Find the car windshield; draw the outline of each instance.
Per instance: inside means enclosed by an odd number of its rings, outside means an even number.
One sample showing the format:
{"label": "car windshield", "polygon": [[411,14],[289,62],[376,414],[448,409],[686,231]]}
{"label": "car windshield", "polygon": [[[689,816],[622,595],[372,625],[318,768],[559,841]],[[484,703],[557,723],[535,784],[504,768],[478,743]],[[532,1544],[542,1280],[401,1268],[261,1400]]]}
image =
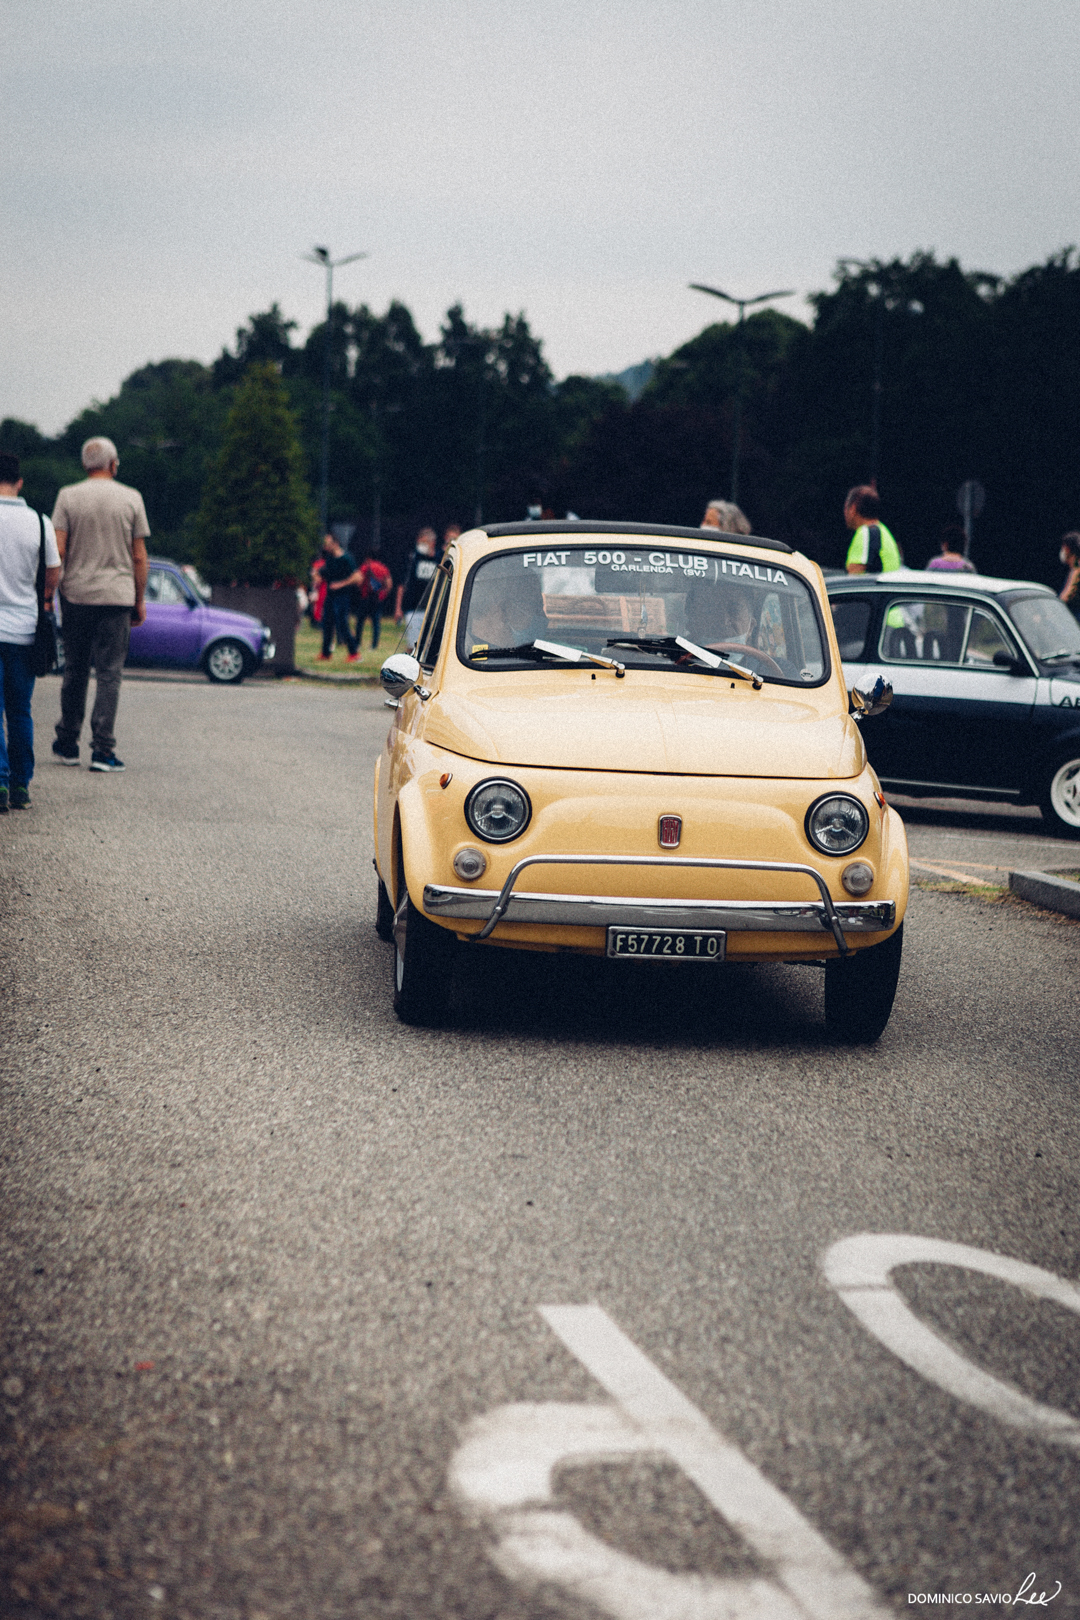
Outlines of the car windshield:
{"label": "car windshield", "polygon": [[1072,656],[1080,658],[1080,624],[1065,604],[1053,596],[1041,594],[1011,601],[1009,608],[1010,614],[1036,658],[1042,660]]}
{"label": "car windshield", "polygon": [[[528,653],[538,639],[617,659],[628,668],[656,668],[701,674],[708,666],[683,645],[687,641],[769,681],[807,685],[821,682],[828,666],[810,588],[791,570],[721,553],[629,545],[597,547],[575,546],[499,553],[479,563],[472,572],[458,643],[459,658],[473,667],[489,669],[556,667],[560,660]],[[563,668],[581,667],[563,659]]]}

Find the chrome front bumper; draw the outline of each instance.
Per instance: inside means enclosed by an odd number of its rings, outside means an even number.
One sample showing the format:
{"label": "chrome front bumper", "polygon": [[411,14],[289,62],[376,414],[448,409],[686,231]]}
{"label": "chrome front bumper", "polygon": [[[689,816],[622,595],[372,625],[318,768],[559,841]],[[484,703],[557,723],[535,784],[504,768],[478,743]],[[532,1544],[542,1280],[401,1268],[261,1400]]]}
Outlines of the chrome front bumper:
{"label": "chrome front bumper", "polygon": [[[601,927],[687,929],[711,928],[732,931],[831,932],[842,955],[848,951],[844,933],[881,932],[894,927],[896,910],[894,901],[834,902],[820,874],[807,865],[783,863],[672,857],[537,856],[517,863],[500,891],[429,884],[424,887],[423,904],[429,915],[450,919],[483,920],[485,925],[473,939],[487,938],[498,922]],[[764,871],[802,875],[814,881],[820,899],[801,901],[674,900],[645,897],[552,893],[514,893],[514,886],[522,870],[537,864],[572,865],[640,865]]]}

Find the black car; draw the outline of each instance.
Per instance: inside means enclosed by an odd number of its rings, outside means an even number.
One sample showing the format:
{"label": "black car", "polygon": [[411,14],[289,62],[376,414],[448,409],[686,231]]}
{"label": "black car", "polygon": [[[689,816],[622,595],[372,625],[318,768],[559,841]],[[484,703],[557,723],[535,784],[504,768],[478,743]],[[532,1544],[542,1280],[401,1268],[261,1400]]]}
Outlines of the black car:
{"label": "black car", "polygon": [[908,795],[990,798],[1037,805],[1057,832],[1080,836],[1080,624],[1050,590],[1041,584],[943,572],[901,570],[887,574],[832,577],[827,584],[847,685],[868,689],[879,675],[893,685],[891,707],[863,731],[870,760],[884,786]]}

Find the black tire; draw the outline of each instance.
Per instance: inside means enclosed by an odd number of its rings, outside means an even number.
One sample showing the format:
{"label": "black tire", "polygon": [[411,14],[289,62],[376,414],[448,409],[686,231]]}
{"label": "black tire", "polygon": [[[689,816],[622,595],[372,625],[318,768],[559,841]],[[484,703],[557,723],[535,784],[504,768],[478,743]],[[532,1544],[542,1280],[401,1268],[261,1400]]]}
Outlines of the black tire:
{"label": "black tire", "polygon": [[1074,838],[1080,837],[1080,747],[1075,746],[1056,757],[1044,773],[1039,802],[1043,817],[1057,834]]}
{"label": "black tire", "polygon": [[449,1002],[450,982],[458,942],[451,933],[432,922],[415,907],[406,890],[394,917],[393,1006],[401,1022],[420,1027],[437,1027],[446,1020]]}
{"label": "black tire", "polygon": [[850,1044],[875,1042],[882,1034],[889,1020],[895,997],[901,962],[903,927],[902,923],[891,937],[881,944],[856,951],[847,957],[827,962],[825,978],[825,1027],[829,1039]]}
{"label": "black tire", "polygon": [[241,641],[230,638],[213,643],[204,656],[203,665],[208,679],[214,684],[239,684],[252,670],[254,663],[250,650]]}
{"label": "black tire", "polygon": [[378,937],[385,942],[392,942],[394,938],[394,912],[385,886],[380,877],[377,881],[377,906],[375,927]]}

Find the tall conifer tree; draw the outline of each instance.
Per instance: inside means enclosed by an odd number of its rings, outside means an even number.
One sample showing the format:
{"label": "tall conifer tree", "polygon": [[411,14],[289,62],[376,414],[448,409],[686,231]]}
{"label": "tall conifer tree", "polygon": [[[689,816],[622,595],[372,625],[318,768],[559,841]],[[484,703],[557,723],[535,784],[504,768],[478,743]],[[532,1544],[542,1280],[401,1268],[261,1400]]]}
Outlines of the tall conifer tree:
{"label": "tall conifer tree", "polygon": [[304,577],[316,542],[317,520],[305,479],[298,431],[277,366],[270,361],[250,364],[242,379],[225,425],[223,443],[208,478],[196,522],[196,542],[199,565],[211,582],[270,585],[278,580]]}

